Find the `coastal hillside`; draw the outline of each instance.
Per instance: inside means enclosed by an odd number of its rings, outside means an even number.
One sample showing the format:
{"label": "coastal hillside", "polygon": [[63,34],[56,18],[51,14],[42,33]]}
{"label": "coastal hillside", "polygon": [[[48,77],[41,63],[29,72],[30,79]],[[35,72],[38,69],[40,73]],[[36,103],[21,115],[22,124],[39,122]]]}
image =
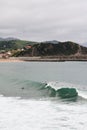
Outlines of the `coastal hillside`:
{"label": "coastal hillside", "polygon": [[50,42],[43,42],[35,44],[32,45],[27,48],[25,48],[21,51],[15,53],[14,56],[65,56],[76,55],[74,56],[83,55],[87,55],[87,48],[79,45],[79,44],[69,41],[63,42],[59,42],[55,44],[49,41]]}
{"label": "coastal hillside", "polygon": [[6,51],[13,50],[21,49],[28,45],[32,45],[38,42],[29,41],[16,39],[14,38],[5,38],[7,39],[0,38],[0,51],[4,51],[2,50]]}
{"label": "coastal hillside", "polygon": [[0,53],[3,53],[3,51],[5,55],[5,52],[7,56],[7,52],[11,51],[10,52],[10,56],[18,57],[22,57],[37,56],[42,56],[40,57],[49,56],[54,56],[52,57],[59,56],[78,56],[87,55],[87,47],[82,46],[76,43],[70,41],[62,42],[54,40],[53,41],[37,42],[22,40],[15,38],[0,38]]}

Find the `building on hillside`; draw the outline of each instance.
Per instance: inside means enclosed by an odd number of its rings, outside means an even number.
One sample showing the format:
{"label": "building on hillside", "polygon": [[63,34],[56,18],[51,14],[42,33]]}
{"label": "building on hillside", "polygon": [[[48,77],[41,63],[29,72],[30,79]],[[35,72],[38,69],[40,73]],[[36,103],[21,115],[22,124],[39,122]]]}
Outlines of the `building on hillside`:
{"label": "building on hillside", "polygon": [[30,45],[28,45],[23,48],[27,49],[31,49],[33,47]]}

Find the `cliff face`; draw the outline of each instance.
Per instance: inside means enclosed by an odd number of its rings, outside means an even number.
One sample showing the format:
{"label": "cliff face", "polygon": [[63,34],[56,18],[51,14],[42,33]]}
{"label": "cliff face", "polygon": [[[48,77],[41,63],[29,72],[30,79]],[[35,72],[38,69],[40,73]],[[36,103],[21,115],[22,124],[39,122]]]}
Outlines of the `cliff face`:
{"label": "cliff face", "polygon": [[29,49],[23,51],[18,54],[17,56],[62,56],[66,55],[65,56],[75,55],[79,56],[77,55],[86,55],[87,53],[87,48],[79,45],[80,44],[78,44],[71,42],[67,41],[69,42],[58,42],[58,44],[48,43],[40,43],[32,45],[33,46]]}

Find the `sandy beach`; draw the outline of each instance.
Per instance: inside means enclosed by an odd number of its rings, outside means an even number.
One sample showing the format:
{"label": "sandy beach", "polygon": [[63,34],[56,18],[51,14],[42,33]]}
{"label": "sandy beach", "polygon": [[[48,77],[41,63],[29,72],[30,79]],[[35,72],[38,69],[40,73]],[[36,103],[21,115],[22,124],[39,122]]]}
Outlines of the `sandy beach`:
{"label": "sandy beach", "polygon": [[15,59],[0,59],[0,62],[23,62],[23,60]]}

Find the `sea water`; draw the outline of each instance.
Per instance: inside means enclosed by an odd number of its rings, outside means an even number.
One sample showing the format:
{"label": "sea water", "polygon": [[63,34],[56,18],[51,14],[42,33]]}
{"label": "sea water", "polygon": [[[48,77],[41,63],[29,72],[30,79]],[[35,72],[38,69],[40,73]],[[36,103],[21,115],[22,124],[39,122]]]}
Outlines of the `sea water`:
{"label": "sea water", "polygon": [[[0,118],[0,130],[86,130],[87,128],[87,62],[18,62],[12,63],[6,62],[8,63],[1,62],[0,65]],[[50,97],[46,91],[42,89],[41,89],[44,85],[48,85],[55,89],[56,90],[63,87],[74,88],[76,89],[78,93],[78,97],[76,100],[66,99],[62,99],[58,97]]]}

